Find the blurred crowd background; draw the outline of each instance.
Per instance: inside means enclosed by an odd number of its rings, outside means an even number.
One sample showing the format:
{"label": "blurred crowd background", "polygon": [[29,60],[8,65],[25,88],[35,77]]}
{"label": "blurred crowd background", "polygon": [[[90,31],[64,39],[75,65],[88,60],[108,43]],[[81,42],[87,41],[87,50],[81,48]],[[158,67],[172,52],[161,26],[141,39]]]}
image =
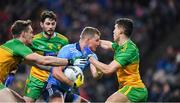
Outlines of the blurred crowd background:
{"label": "blurred crowd background", "polygon": [[[10,27],[15,20],[20,19],[30,19],[33,21],[33,25],[34,33],[37,33],[41,31],[39,24],[40,13],[44,10],[52,10],[57,14],[58,18],[58,22],[56,30],[69,38],[70,44],[79,41],[79,36],[82,30],[86,26],[92,26],[97,28],[101,31],[102,35],[101,39],[113,40],[112,36],[114,27],[114,21],[118,18],[123,17],[127,17],[133,19],[135,23],[134,31],[132,37],[133,41],[136,43],[140,50],[141,61],[140,68],[140,72],[143,80],[147,87],[149,92],[149,96],[148,101],[153,102],[163,102],[180,101],[180,41],[180,0],[7,0],[6,1],[0,0],[0,45],[13,37],[10,33]],[[105,76],[98,80],[93,80],[88,70],[84,73],[86,78],[84,86],[81,89],[81,95],[91,101],[97,102],[103,102],[109,96],[118,89],[117,79],[115,74]],[[29,71],[28,66],[22,64],[18,71],[18,75],[16,76],[16,80],[12,88],[22,95],[26,77]],[[113,58],[113,53],[110,51],[105,51],[98,47],[97,53],[99,60],[105,63],[109,63]]]}

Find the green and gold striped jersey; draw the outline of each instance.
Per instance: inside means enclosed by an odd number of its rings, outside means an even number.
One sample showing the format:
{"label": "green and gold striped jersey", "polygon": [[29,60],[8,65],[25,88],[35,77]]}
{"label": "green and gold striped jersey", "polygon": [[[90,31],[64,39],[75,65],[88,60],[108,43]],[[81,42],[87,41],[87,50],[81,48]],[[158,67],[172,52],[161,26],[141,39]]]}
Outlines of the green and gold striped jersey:
{"label": "green and gold striped jersey", "polygon": [[[48,56],[57,56],[58,51],[64,46],[67,44],[68,44],[68,39],[64,36],[56,32],[55,32],[53,37],[49,38],[49,39],[44,36],[44,32],[42,32],[37,34],[36,34],[33,39],[31,49],[35,52],[41,55]],[[31,75],[36,78],[42,81],[46,81],[48,77],[49,73],[49,72],[42,70],[38,69],[38,68],[33,66],[31,69],[30,74]]]}
{"label": "green and gold striped jersey", "polygon": [[139,51],[136,45],[130,40],[129,40],[126,42],[121,46],[114,42],[112,45],[112,49],[113,48],[115,53],[114,56],[114,60],[118,62],[121,66],[118,70],[117,73],[118,82],[123,86],[127,85],[135,87],[144,87],[144,83],[142,81],[140,77],[139,70],[139,64],[140,60],[139,55]]}
{"label": "green and gold striped jersey", "polygon": [[13,39],[6,42],[6,43],[0,46],[0,83],[3,83],[7,75],[12,71],[18,68],[17,67],[17,66],[23,59],[24,58],[28,55],[32,53],[33,53],[32,50],[19,40],[17,39]]}

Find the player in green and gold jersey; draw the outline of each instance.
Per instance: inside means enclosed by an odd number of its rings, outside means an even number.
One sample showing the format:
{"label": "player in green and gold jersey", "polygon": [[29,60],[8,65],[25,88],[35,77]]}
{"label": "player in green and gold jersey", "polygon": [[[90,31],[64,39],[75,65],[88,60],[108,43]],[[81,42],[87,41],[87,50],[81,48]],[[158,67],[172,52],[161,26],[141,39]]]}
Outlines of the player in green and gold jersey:
{"label": "player in green and gold jersey", "polygon": [[[33,35],[33,30],[31,26],[31,21],[29,20],[18,20],[14,22],[14,23],[11,27],[11,31],[13,35],[13,39],[10,40],[0,46],[0,102],[17,102],[19,101],[24,102],[24,99],[16,93],[10,89],[5,87],[4,84],[6,78],[9,73],[16,69],[17,69],[16,66],[23,61],[27,61],[25,62],[28,63],[38,66],[40,66],[38,64],[42,65],[57,66],[65,66],[71,64],[72,66],[73,62],[72,61],[55,57],[49,56],[43,56],[33,52],[27,45],[30,45],[32,41]],[[74,64],[79,65],[80,62],[77,58],[74,62]],[[51,70],[50,68],[46,68],[47,70]]]}
{"label": "player in green and gold jersey", "polygon": [[114,51],[114,60],[109,64],[108,65],[98,61],[91,56],[91,51],[88,46],[84,48],[84,51],[89,57],[90,62],[96,67],[100,69],[104,74],[110,74],[114,72],[116,72],[118,80],[118,82],[120,85],[120,86],[119,90],[110,96],[106,101],[107,102],[117,103],[122,102],[145,102],[147,99],[147,90],[145,86],[140,77],[139,70],[139,64],[140,60],[139,55],[139,51],[137,47],[130,39],[131,34],[133,29],[133,22],[131,19],[125,18],[119,18],[121,19],[117,19],[115,24],[115,28],[113,32],[114,33],[113,38],[114,36],[114,41],[113,43],[109,41],[101,40],[100,46],[105,49],[110,49]]}
{"label": "player in green and gold jersey", "polygon": [[[40,25],[43,31],[43,32],[36,34],[33,39],[31,48],[32,48],[33,51],[41,55],[48,56],[57,56],[58,51],[65,45],[68,44],[68,39],[64,36],[63,35],[56,32],[55,33],[56,23],[56,15],[54,12],[50,11],[43,11],[41,14],[41,18]],[[29,76],[26,83],[25,95],[24,97],[27,102],[33,102],[39,98],[42,93],[44,86],[45,88],[47,77],[48,79],[49,73],[49,72],[44,70],[40,70],[39,68],[32,66]]]}

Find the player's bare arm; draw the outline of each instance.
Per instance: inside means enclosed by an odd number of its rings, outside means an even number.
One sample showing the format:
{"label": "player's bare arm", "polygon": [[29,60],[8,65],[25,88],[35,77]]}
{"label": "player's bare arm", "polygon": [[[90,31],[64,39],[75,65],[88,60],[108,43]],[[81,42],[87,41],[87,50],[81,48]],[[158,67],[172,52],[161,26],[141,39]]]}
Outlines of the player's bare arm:
{"label": "player's bare arm", "polygon": [[62,69],[61,65],[60,67],[54,67],[52,73],[53,76],[60,81],[70,86],[73,86],[74,85],[73,81],[72,81],[66,77],[62,70]]}
{"label": "player's bare arm", "polygon": [[68,60],[66,59],[59,58],[50,56],[42,56],[36,53],[34,53],[27,55],[25,58],[25,59],[31,61],[29,62],[34,62],[39,64],[42,65],[47,65],[56,66],[67,65],[68,64]]}
{"label": "player's bare arm", "polygon": [[108,65],[101,62],[100,62],[92,57],[90,57],[89,60],[95,67],[99,69],[105,74],[110,74],[114,72],[120,67],[122,66],[114,60],[109,64]]}
{"label": "player's bare arm", "polygon": [[37,67],[42,70],[49,71],[51,70],[52,66],[46,66],[38,64],[34,62],[30,62],[30,61],[25,60],[21,63],[25,64],[29,64],[28,65]]}
{"label": "player's bare arm", "polygon": [[90,70],[92,74],[93,78],[94,78],[98,79],[102,77],[103,73],[101,72],[102,71],[97,68],[92,64],[90,64]]}
{"label": "player's bare arm", "polygon": [[104,40],[100,40],[100,47],[104,49],[110,50],[114,50],[112,48],[112,42],[110,41]]}

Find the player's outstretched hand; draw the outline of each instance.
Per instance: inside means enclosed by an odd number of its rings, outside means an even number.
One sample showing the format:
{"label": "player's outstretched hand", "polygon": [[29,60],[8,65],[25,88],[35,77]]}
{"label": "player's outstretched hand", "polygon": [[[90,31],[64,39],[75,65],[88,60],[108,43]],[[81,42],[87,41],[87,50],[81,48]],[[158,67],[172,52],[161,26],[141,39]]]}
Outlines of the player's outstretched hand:
{"label": "player's outstretched hand", "polygon": [[83,54],[88,57],[89,60],[89,57],[93,56],[93,52],[91,50],[88,46],[85,46],[83,49]]}
{"label": "player's outstretched hand", "polygon": [[14,73],[10,73],[7,78],[5,82],[5,86],[7,87],[11,85],[12,85],[12,84],[14,80]]}
{"label": "player's outstretched hand", "polygon": [[84,84],[84,76],[80,75],[78,75],[78,76],[74,83],[74,87],[78,88]]}

